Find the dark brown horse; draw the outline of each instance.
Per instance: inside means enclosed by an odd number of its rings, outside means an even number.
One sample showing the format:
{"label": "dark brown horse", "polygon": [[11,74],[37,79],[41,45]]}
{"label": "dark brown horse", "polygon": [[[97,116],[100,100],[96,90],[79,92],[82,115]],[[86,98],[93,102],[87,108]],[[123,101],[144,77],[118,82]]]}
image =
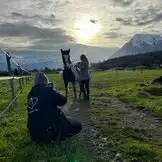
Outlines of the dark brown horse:
{"label": "dark brown horse", "polygon": [[72,70],[71,69],[69,65],[73,65],[72,64],[70,57],[70,48],[69,50],[65,50],[61,49],[62,58],[64,67],[63,74],[63,78],[65,87],[66,97],[68,97],[68,86],[70,82],[72,83],[73,87],[74,95],[75,99],[77,98],[76,89],[76,77]]}

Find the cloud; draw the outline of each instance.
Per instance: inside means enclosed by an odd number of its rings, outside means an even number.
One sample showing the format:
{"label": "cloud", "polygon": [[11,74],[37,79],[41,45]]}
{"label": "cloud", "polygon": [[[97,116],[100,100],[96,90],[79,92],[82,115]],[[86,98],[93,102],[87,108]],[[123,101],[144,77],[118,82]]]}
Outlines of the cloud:
{"label": "cloud", "polygon": [[18,12],[13,12],[12,11],[11,16],[18,18],[16,17],[24,17],[23,14],[22,14]]}
{"label": "cloud", "polygon": [[122,18],[118,17],[120,18],[116,18],[116,22],[117,21],[123,24],[124,25],[132,25],[132,20],[129,18],[126,19]]}
{"label": "cloud", "polygon": [[147,15],[143,15],[140,17],[135,17],[134,21],[133,18],[124,18],[126,19],[122,18],[116,18],[116,22],[117,21],[124,25],[133,26],[140,26],[147,25],[151,24],[155,22],[156,24],[156,22],[160,22],[162,19],[162,13],[160,13],[158,14],[151,17],[153,18],[151,18]]}
{"label": "cloud", "polygon": [[90,22],[94,24],[98,23],[97,22],[97,20],[91,19],[90,18]]}
{"label": "cloud", "polygon": [[13,24],[9,23],[5,23],[0,25],[0,36],[4,36],[17,37],[15,36],[24,37],[28,37],[32,39],[41,39],[54,38],[59,41],[59,37],[65,39],[65,42],[67,39],[71,39],[70,37],[65,34],[64,30],[63,30],[60,28],[40,28],[36,26],[28,25],[30,24],[21,23],[17,23]]}
{"label": "cloud", "polygon": [[56,17],[55,13],[44,14],[44,15],[38,13],[36,14],[30,13],[30,14],[28,13],[26,14],[18,12],[11,12],[11,17],[12,21],[20,22],[22,23],[35,24],[35,25],[39,24],[43,25],[54,26],[61,22],[61,20],[56,18]]}
{"label": "cloud", "polygon": [[110,30],[113,31],[118,31],[122,28],[120,27],[111,27]]}
{"label": "cloud", "polygon": [[149,20],[144,21],[140,20],[137,24],[138,25],[147,25],[152,23],[161,21],[162,19],[162,13],[161,13],[159,14],[158,14],[151,19]]}
{"label": "cloud", "polygon": [[53,13],[46,15],[43,16],[43,15],[36,14],[32,15],[26,15],[19,12],[11,12],[11,16],[14,18],[20,18],[33,19],[33,18],[45,20],[51,20],[56,18],[56,15]]}
{"label": "cloud", "polygon": [[[63,29],[59,28],[41,28],[36,26],[28,25],[30,24],[18,23],[13,24],[9,23],[5,23],[0,25],[0,36],[4,38],[11,37],[19,39],[24,38],[29,39],[29,41],[32,41],[32,45],[31,42],[29,48],[38,49],[48,49],[53,48],[55,44],[59,44],[71,42],[75,42],[74,38],[66,34],[66,33]],[[24,40],[25,42],[25,39]]]}
{"label": "cloud", "polygon": [[104,34],[105,38],[113,39],[122,37],[123,35],[121,33],[113,32],[109,32]]}
{"label": "cloud", "polygon": [[121,23],[122,25],[131,26],[142,26],[151,24],[159,22],[162,20],[162,14],[161,9],[157,8],[155,8],[151,6],[152,7],[147,7],[144,11],[143,9],[139,9],[139,8],[134,10],[135,14],[130,15],[123,17],[118,17],[117,16],[116,21]]}
{"label": "cloud", "polygon": [[63,39],[62,42],[60,41],[62,43],[56,43],[54,39],[46,39],[42,40],[38,40],[32,43],[33,44],[28,47],[34,50],[44,50],[47,51],[45,50],[51,51],[56,50],[56,49],[61,47],[59,46],[62,46],[67,43],[72,43],[70,42],[72,41],[67,40],[67,42]]}
{"label": "cloud", "polygon": [[122,6],[130,6],[133,2],[133,0],[113,0],[114,3],[119,5]]}
{"label": "cloud", "polygon": [[[31,0],[25,1],[12,0],[12,3],[8,0],[1,0],[0,5],[0,42],[3,44],[2,37],[8,37],[8,42],[11,37],[13,44],[10,40],[12,47],[18,44],[22,47],[22,43],[18,42],[18,37],[23,37],[29,39],[28,44],[29,48],[38,49],[38,48],[42,49],[53,48],[59,44],[63,44],[68,42],[72,42],[90,45],[108,46],[112,46],[111,43],[111,39],[114,38],[114,44],[117,46],[122,46],[125,41],[125,38],[132,34],[145,31],[146,32],[152,32],[156,27],[157,35],[160,31],[161,27],[161,22],[162,13],[161,9],[162,5],[162,0],[154,0],[154,4],[151,0],[146,1],[144,0],[102,0],[102,3],[97,0],[55,0],[40,0],[36,1]],[[78,31],[80,22],[84,25],[89,22],[94,24],[98,22],[101,26],[100,30],[97,34],[97,36],[90,39],[77,39],[76,29]],[[148,26],[153,26],[154,29],[148,28]],[[23,43],[23,47],[26,48],[24,40]],[[104,33],[108,33],[107,34],[103,36]],[[117,39],[121,36],[120,40]],[[16,38],[16,41],[13,39]]]}

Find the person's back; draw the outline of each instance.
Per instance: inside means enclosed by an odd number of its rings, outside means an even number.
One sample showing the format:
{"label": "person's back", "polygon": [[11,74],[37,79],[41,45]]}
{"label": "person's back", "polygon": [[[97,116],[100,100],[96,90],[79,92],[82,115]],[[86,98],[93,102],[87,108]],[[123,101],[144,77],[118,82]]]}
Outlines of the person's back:
{"label": "person's back", "polygon": [[27,99],[28,105],[27,109],[28,113],[28,129],[32,140],[37,141],[52,140],[56,140],[59,136],[60,132],[61,133],[63,138],[66,134],[65,128],[67,128],[68,129],[70,125],[68,120],[64,114],[62,112],[57,106],[62,106],[67,103],[67,99],[63,96],[55,91],[51,85],[50,85],[47,77],[42,73],[36,73],[35,85],[30,91]]}
{"label": "person's back", "polygon": [[89,92],[90,94],[89,87],[89,82],[90,78],[89,71],[89,63],[87,58],[84,54],[80,56],[81,62],[80,62],[76,65],[79,69],[80,67],[80,78],[79,76],[80,80],[80,86],[84,95],[84,99],[88,99],[89,101]]}
{"label": "person's back", "polygon": [[28,121],[29,131],[31,135],[32,138],[38,138],[42,136],[44,136],[44,134],[48,128],[53,126],[54,122],[55,124],[56,129],[58,129],[61,123],[59,121],[61,110],[57,108],[57,105],[63,106],[66,102],[66,98],[61,97],[60,99],[58,95],[52,88],[52,87],[45,85],[37,85],[33,87],[28,96],[28,115],[29,119]]}

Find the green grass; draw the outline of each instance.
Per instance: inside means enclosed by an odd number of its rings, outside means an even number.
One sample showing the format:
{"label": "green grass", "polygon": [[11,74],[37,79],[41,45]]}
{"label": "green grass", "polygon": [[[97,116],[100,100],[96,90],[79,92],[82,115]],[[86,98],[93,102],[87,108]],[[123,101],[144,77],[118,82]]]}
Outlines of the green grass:
{"label": "green grass", "polygon": [[[100,72],[93,75],[93,86],[98,94],[101,95],[109,95],[117,97],[121,100],[128,103],[132,104],[141,109],[151,109],[153,114],[162,116],[162,87],[157,88],[156,84],[155,86],[151,85],[151,80],[162,75],[162,70],[147,70],[142,73],[139,71],[118,71],[116,76],[116,72],[106,72],[100,73]],[[142,83],[143,83],[147,86],[146,87],[142,87],[138,85]]]}
{"label": "green grass", "polygon": [[[12,98],[11,95],[10,90],[10,86],[8,85],[10,85],[9,81],[0,81],[0,88],[1,86],[0,91],[0,98],[1,96],[0,103],[0,112],[2,110],[8,105]],[[16,94],[20,91],[19,84],[18,85],[18,80],[14,80],[15,88],[14,86]]]}
{"label": "green grass", "polygon": [[[111,158],[113,158],[116,153],[120,152],[127,161],[138,158],[143,161],[150,162],[162,160],[162,142],[153,135],[148,134],[148,132],[144,130],[136,129],[120,123],[120,113],[114,109],[109,109],[109,107],[101,101],[94,100],[95,98],[105,96],[114,96],[141,109],[148,108],[153,111],[151,113],[162,116],[162,99],[161,88],[157,89],[155,86],[141,87],[135,85],[142,83],[149,84],[152,79],[161,75],[162,71],[160,70],[152,70],[148,71],[144,71],[143,75],[140,71],[119,71],[116,76],[116,72],[100,72],[92,73],[91,83],[92,101],[89,120],[97,128],[102,135],[108,139],[103,149],[108,150]],[[50,144],[36,144],[31,142],[27,133],[26,124],[26,98],[33,82],[30,82],[23,90],[23,91],[19,97],[17,103],[14,108],[11,108],[0,121],[0,161],[9,162],[57,162],[71,162],[69,161],[89,162],[91,158],[90,153],[83,143],[87,142],[77,136],[71,138],[65,141],[59,146],[54,143]],[[8,82],[0,82],[1,87],[0,92],[0,111],[5,108],[10,100],[10,95]],[[61,75],[56,74],[54,75],[48,75],[51,81],[53,81],[56,85],[57,90],[64,94],[64,86]],[[99,161],[109,161],[108,159],[104,159],[102,153],[105,152],[98,147],[98,156],[101,156]],[[18,92],[18,83],[16,83],[16,89]],[[71,91],[71,97],[73,94],[71,89]]]}
{"label": "green grass", "polygon": [[[66,140],[68,141],[62,143],[61,146],[57,146],[55,143],[51,144],[39,144],[39,145],[31,142],[28,136],[26,126],[26,120],[27,116],[26,111],[26,98],[29,91],[31,87],[32,83],[30,83],[24,88],[22,93],[19,97],[16,105],[13,109],[11,108],[0,121],[0,161],[9,162],[13,161],[14,162],[28,162],[47,161],[51,162],[56,161],[63,161],[68,162],[77,160],[82,161],[88,161],[88,154],[82,141],[78,141],[76,136],[70,139],[72,140]],[[55,75],[52,75],[54,76],[50,76],[55,79],[54,80],[59,82],[59,76]],[[9,98],[8,101],[2,94],[2,100],[1,98],[0,102],[6,99],[6,103],[9,102]],[[58,87],[60,90],[63,84],[59,83],[57,87]],[[5,83],[1,83],[2,85],[6,84],[6,89],[8,89],[8,87],[7,82]],[[8,97],[10,96],[8,91],[7,93]],[[5,108],[6,104],[2,106]]]}
{"label": "green grass", "polygon": [[[92,110],[91,121],[98,129],[102,135],[102,136],[107,138],[107,142],[104,142],[105,146],[105,149],[109,149],[109,151],[112,156],[109,157],[113,157],[117,153],[121,153],[126,162],[130,162],[132,160],[140,160],[143,162],[157,162],[162,159],[162,141],[156,139],[156,136],[149,134],[149,130],[136,129],[120,123],[120,119],[119,114],[116,110],[110,110],[100,102],[99,102],[95,104],[95,108]],[[102,153],[102,149],[100,153],[101,155]]]}

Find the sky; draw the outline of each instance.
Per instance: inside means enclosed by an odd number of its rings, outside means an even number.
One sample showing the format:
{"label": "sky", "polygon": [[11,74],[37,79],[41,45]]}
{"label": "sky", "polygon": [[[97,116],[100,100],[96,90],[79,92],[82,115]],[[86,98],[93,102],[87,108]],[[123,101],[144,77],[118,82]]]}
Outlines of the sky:
{"label": "sky", "polygon": [[160,0],[110,0],[11,0],[0,0],[0,47],[12,50],[33,51],[50,51],[54,52],[61,48],[70,48],[70,45],[78,47],[77,45],[82,45],[111,48],[118,48],[124,45],[134,34],[145,33],[160,34],[162,27],[162,1]]}
{"label": "sky", "polygon": [[43,50],[53,50],[57,46],[69,43],[80,44],[84,44],[93,46],[116,47],[120,47],[135,34],[140,33],[155,33],[159,34],[161,32],[162,24],[162,1],[160,0],[111,0],[41,0],[0,0],[0,45],[4,47],[17,48]]}

